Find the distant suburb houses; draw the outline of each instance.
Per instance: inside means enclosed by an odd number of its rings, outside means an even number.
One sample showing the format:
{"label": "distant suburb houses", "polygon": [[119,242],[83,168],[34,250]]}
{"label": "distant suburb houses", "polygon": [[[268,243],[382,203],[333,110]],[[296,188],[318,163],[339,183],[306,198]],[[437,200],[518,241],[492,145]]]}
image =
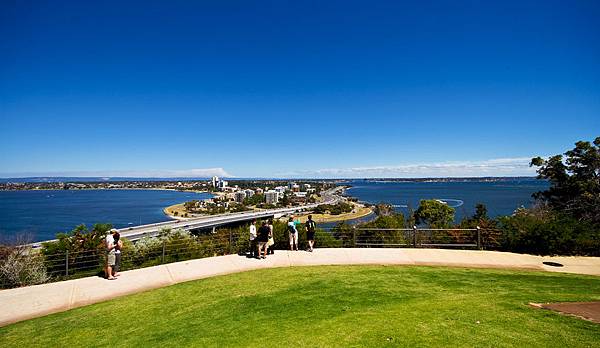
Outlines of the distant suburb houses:
{"label": "distant suburb houses", "polygon": [[216,176],[211,179],[210,183],[215,191],[219,191],[225,193],[220,197],[224,197],[226,202],[235,202],[241,204],[256,195],[264,196],[264,202],[268,205],[276,205],[282,201],[285,197],[289,197],[290,203],[305,203],[308,198],[313,194],[317,193],[317,190],[308,183],[299,184],[295,182],[290,182],[285,186],[281,185],[273,187],[266,186],[264,183],[251,188],[244,188],[237,185],[232,186],[228,186],[229,182]]}

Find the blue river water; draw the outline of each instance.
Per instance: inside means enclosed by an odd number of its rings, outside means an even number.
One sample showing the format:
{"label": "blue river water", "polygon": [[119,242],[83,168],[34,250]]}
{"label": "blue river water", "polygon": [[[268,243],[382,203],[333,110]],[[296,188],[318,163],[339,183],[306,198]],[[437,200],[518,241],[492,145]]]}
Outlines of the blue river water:
{"label": "blue river water", "polygon": [[550,185],[546,181],[531,179],[514,179],[516,180],[489,182],[481,181],[469,182],[385,182],[358,180],[350,182],[351,188],[346,190],[346,194],[357,198],[361,201],[375,204],[382,202],[394,205],[397,211],[407,213],[410,208],[417,210],[421,199],[436,199],[446,202],[449,206],[454,207],[457,221],[474,213],[476,204],[481,203],[485,204],[491,217],[513,214],[514,210],[522,206],[529,207],[535,202],[532,197],[533,193],[547,189]]}
{"label": "blue river water", "polygon": [[20,233],[25,233],[32,237],[34,241],[53,239],[57,232],[71,231],[76,225],[85,224],[89,227],[96,223],[110,223],[117,228],[126,227],[130,224],[137,225],[171,220],[163,212],[164,207],[194,199],[200,200],[212,197],[212,194],[161,190],[43,190],[38,191],[0,191],[0,238],[5,239]]}
{"label": "blue river water", "polygon": [[[195,199],[210,198],[211,194],[158,190],[49,190],[47,191],[0,191],[0,240],[21,233],[27,233],[36,241],[52,239],[57,232],[69,231],[79,224],[109,223],[118,228],[170,220],[162,211],[167,206]],[[440,199],[455,208],[457,221],[466,216],[473,215],[476,203],[484,203],[487,207],[490,216],[508,215],[521,206],[530,206],[533,202],[532,193],[548,188],[548,182],[530,179],[487,182],[387,182],[356,180],[350,182],[351,188],[346,191],[347,195],[355,197],[362,201],[375,204],[381,202],[393,204],[399,212],[408,213],[409,207],[416,209],[421,199]],[[370,216],[358,220],[363,221],[374,218]],[[332,227],[336,223],[328,223],[324,227]]]}

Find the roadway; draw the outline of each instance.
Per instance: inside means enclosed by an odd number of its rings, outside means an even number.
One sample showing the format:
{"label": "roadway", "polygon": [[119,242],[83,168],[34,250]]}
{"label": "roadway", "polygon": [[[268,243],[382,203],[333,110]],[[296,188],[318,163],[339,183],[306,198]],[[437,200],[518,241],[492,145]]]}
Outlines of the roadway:
{"label": "roadway", "polygon": [[313,209],[318,206],[324,204],[336,204],[340,198],[336,194],[342,190],[341,186],[322,192],[323,202],[303,205],[294,207],[284,208],[269,209],[258,211],[252,211],[205,216],[183,220],[162,222],[118,229],[121,236],[134,241],[146,236],[157,236],[161,230],[166,228],[173,229],[193,230],[210,228],[225,225],[232,223],[257,219],[282,216],[296,213]]}
{"label": "roadway", "polygon": [[[168,221],[150,224],[129,227],[117,229],[121,236],[133,241],[140,239],[146,236],[154,237],[158,235],[161,230],[166,229],[178,229],[189,230],[204,229],[226,225],[232,223],[257,219],[282,216],[296,213],[313,209],[319,205],[328,204],[336,204],[340,199],[338,194],[343,191],[343,187],[336,187],[322,192],[321,196],[323,200],[322,202],[286,208],[269,209],[258,211],[252,211],[205,216],[183,220]],[[34,247],[40,247],[42,243],[56,240],[49,240],[28,244]]]}

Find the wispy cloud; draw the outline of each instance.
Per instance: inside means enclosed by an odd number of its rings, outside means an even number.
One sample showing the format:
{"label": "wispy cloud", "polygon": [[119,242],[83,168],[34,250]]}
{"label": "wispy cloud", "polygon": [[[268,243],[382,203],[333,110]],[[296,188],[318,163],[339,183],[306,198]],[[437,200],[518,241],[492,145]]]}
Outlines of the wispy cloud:
{"label": "wispy cloud", "polygon": [[219,176],[224,177],[234,177],[222,168],[201,168],[199,169],[173,170],[131,170],[113,171],[109,170],[101,171],[73,171],[51,172],[24,172],[0,173],[0,177],[10,178],[21,177],[108,177],[125,177],[148,178],[182,178]]}
{"label": "wispy cloud", "polygon": [[286,177],[305,177],[334,178],[388,178],[433,177],[473,177],[496,176],[528,176],[535,175],[535,168],[529,168],[531,157],[521,157],[517,158],[503,158],[480,161],[461,161],[430,163],[408,164],[356,167],[346,168],[330,168],[311,170],[293,171],[285,173],[281,173],[277,176]]}

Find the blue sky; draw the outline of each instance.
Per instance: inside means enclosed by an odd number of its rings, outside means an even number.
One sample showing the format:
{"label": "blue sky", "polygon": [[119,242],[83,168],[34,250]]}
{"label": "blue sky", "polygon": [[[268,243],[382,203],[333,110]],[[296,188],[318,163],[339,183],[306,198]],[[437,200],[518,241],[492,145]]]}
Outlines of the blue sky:
{"label": "blue sky", "polygon": [[595,1],[426,1],[308,1],[291,4],[283,1],[183,1],[103,2],[1,1],[0,12],[0,176],[88,175],[93,176],[201,176],[216,174],[244,177],[382,177],[532,175],[527,163],[532,156],[562,153],[579,140],[591,140],[600,135],[600,3]]}

